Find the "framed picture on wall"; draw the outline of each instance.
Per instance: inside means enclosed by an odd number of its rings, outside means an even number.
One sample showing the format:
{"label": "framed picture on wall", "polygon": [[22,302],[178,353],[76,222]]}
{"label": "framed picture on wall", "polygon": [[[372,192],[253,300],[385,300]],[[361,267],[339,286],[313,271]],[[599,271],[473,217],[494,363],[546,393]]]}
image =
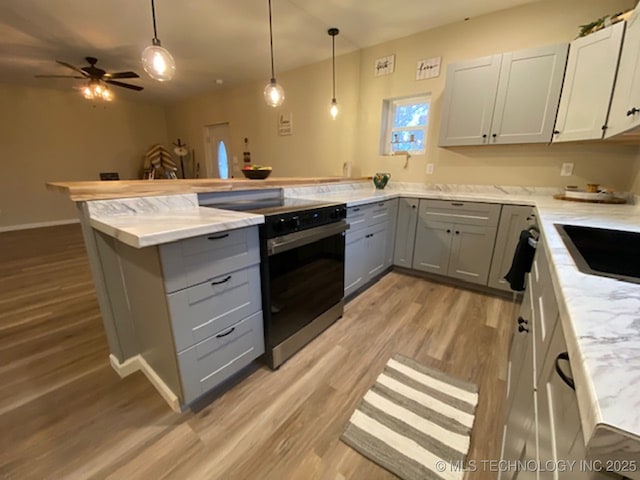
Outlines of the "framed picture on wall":
{"label": "framed picture on wall", "polygon": [[278,132],[280,136],[292,135],[292,113],[290,112],[286,114],[282,113],[278,116]]}

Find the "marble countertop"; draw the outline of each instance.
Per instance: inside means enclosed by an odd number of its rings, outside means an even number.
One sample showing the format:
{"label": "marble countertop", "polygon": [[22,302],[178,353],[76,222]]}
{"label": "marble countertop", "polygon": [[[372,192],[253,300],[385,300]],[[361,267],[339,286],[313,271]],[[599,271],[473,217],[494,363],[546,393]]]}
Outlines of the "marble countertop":
{"label": "marble countertop", "polygon": [[[587,452],[595,457],[608,458],[621,452],[640,462],[640,284],[628,283],[609,278],[589,275],[579,272],[555,227],[556,222],[640,232],[640,205],[607,205],[572,202],[552,199],[559,189],[522,187],[421,185],[394,183],[392,188],[377,191],[367,183],[356,183],[284,188],[284,196],[343,203],[352,206],[399,197],[427,198],[448,200],[492,202],[535,206],[543,237],[548,247],[547,253],[562,324],[571,360]],[[199,207],[195,194],[87,202],[90,224],[95,228],[137,248],[176,240],[202,234],[263,223],[264,216]]]}

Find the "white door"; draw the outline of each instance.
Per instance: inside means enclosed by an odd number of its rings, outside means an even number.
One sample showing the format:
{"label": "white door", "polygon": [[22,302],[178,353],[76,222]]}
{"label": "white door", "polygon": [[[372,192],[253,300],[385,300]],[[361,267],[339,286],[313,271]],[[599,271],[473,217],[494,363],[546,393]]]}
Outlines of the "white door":
{"label": "white door", "polygon": [[612,26],[573,41],[571,44],[564,82],[556,124],[553,141],[558,142],[603,138],[603,127],[606,123],[616,74],[625,22],[620,22]]}
{"label": "white door", "polygon": [[233,169],[233,163],[231,162],[230,139],[230,130],[228,122],[223,124],[210,125],[205,127],[205,153],[206,167],[205,171],[206,177],[226,179],[233,178],[234,174]]}

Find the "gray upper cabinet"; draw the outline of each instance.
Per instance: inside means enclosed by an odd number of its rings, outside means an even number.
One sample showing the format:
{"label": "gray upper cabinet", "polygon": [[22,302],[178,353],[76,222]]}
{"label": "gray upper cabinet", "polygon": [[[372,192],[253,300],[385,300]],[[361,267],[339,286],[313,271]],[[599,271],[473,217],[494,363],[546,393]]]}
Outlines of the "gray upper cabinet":
{"label": "gray upper cabinet", "polygon": [[510,268],[521,231],[529,227],[530,223],[527,219],[533,215],[533,208],[529,206],[511,205],[503,205],[502,212],[500,218],[489,277],[488,286],[507,291],[511,291],[509,284],[504,278]]}
{"label": "gray upper cabinet", "polygon": [[448,65],[439,146],[445,146],[530,143],[550,142],[557,110],[567,56],[567,43],[490,56]]}
{"label": "gray upper cabinet", "polygon": [[623,21],[594,33],[577,39],[571,43],[569,56],[553,141],[560,142],[603,138],[614,85],[625,25]]}
{"label": "gray upper cabinet", "polygon": [[640,9],[636,9],[628,20],[625,33],[618,72],[605,137],[610,137],[636,127],[640,124]]}
{"label": "gray upper cabinet", "polygon": [[395,243],[393,260],[393,264],[399,266],[407,268],[411,268],[413,263],[413,258],[416,228],[418,215],[418,208],[419,200],[414,198],[400,198],[398,203],[397,226],[395,236]]}
{"label": "gray upper cabinet", "polygon": [[442,117],[440,129],[439,146],[447,146],[479,145],[487,142],[487,136],[490,130],[497,91],[501,59],[501,55],[495,55],[448,65]]}

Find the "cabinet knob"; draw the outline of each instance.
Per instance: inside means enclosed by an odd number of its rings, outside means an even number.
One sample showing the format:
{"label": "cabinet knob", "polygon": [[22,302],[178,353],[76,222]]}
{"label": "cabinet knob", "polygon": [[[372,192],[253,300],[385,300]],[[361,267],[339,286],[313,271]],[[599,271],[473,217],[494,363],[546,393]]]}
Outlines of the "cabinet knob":
{"label": "cabinet knob", "polygon": [[446,233],[451,233],[451,231],[452,230],[448,229],[447,228]]}
{"label": "cabinet knob", "polygon": [[518,331],[520,332],[524,332],[528,333],[529,331],[529,329],[524,326],[522,324],[518,326]]}
{"label": "cabinet knob", "polygon": [[575,383],[573,379],[566,374],[562,370],[560,366],[560,361],[563,360],[569,362],[569,357],[568,352],[561,352],[557,357],[555,361],[555,369],[557,373],[566,385],[568,385],[571,389],[575,390]]}
{"label": "cabinet knob", "polygon": [[498,136],[497,135],[496,133],[493,133],[492,136],[494,139]]}
{"label": "cabinet knob", "polygon": [[487,134],[483,134],[482,137],[482,138],[486,139],[487,138]]}
{"label": "cabinet knob", "polygon": [[554,130],[553,133],[555,135],[559,135],[560,133],[560,131],[556,130]]}
{"label": "cabinet knob", "polygon": [[517,321],[519,325],[526,325],[528,324],[528,320],[527,320],[520,316],[521,317],[518,317]]}
{"label": "cabinet knob", "polygon": [[455,234],[458,235],[460,234],[460,231],[455,231]]}
{"label": "cabinet knob", "polygon": [[636,113],[640,112],[640,109],[634,107],[627,111],[626,115],[629,116],[635,115]]}
{"label": "cabinet knob", "polygon": [[412,209],[416,209],[418,207],[416,205],[412,205]]}

